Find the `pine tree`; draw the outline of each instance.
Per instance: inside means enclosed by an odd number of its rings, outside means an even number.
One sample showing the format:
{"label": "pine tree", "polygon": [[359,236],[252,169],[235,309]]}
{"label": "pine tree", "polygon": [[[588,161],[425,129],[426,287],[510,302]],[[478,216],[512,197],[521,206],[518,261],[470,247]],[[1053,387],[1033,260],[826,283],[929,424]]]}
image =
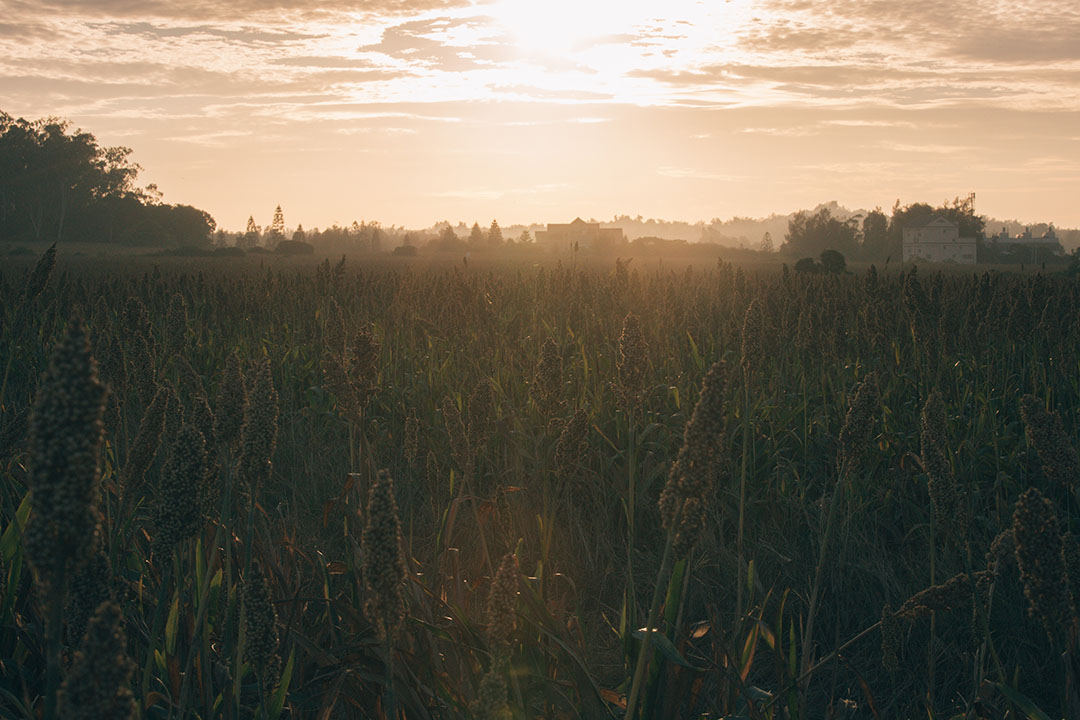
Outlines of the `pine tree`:
{"label": "pine tree", "polygon": [[268,236],[268,246],[273,247],[285,239],[285,226],[282,209],[279,204],[275,209]]}
{"label": "pine tree", "polygon": [[483,233],[477,221],[474,223],[469,236],[469,244],[474,246],[482,244],[484,237]]}
{"label": "pine tree", "polygon": [[501,246],[504,242],[501,230],[496,220],[493,220],[490,227],[488,235],[488,243],[493,246]]}
{"label": "pine tree", "polygon": [[254,222],[253,215],[249,217],[244,235],[240,239],[240,244],[242,248],[249,249],[258,246],[260,229]]}

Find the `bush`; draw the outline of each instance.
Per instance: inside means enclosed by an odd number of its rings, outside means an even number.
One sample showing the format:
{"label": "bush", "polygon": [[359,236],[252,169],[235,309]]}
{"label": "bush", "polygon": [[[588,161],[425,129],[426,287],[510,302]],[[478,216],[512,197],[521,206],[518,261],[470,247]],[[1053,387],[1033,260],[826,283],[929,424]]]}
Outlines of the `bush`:
{"label": "bush", "polygon": [[816,273],[821,272],[821,267],[815,262],[813,258],[802,258],[796,262],[794,268],[797,273]]}
{"label": "bush", "polygon": [[407,245],[397,246],[392,252],[395,256],[412,257],[417,256],[418,252],[417,248],[415,246]]}
{"label": "bush", "polygon": [[831,249],[825,249],[820,256],[821,267],[824,272],[833,273],[843,273],[846,269],[846,260],[843,254],[838,251]]}

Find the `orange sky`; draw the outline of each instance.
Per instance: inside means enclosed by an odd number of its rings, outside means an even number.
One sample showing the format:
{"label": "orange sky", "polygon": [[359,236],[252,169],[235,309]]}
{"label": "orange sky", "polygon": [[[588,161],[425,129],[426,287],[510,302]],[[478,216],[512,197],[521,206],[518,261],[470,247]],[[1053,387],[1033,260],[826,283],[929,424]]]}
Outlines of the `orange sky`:
{"label": "orange sky", "polygon": [[1074,0],[945,2],[880,0],[668,0],[662,3],[637,0],[331,0],[327,2],[126,0],[0,0],[0,109],[22,116],[64,115],[108,144],[126,144],[168,201],[194,204],[211,212],[225,228],[241,228],[250,213],[263,225],[280,202],[290,225],[323,226],[363,219],[417,227],[443,220],[513,223],[627,214],[688,220],[785,212],[834,199],[852,208],[946,199],[977,192],[977,211],[991,216],[1080,227],[1080,4]]}

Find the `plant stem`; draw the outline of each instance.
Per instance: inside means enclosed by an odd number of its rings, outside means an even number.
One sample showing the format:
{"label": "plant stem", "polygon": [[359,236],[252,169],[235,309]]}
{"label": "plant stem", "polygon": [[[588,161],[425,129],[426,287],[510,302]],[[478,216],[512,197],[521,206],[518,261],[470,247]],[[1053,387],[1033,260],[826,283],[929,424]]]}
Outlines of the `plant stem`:
{"label": "plant stem", "polygon": [[746,481],[749,450],[750,420],[749,416],[750,408],[750,373],[749,368],[744,368],[744,401],[742,431],[742,459],[741,463],[737,537],[737,570],[736,617],[741,619],[743,608],[743,553]]}
{"label": "plant stem", "polygon": [[[831,498],[814,578],[807,617],[807,623],[803,638],[802,673],[799,680],[808,679],[810,674],[809,668],[812,656],[813,633],[825,562],[827,555],[828,544],[831,534],[835,516],[839,503],[839,498],[842,488],[842,484],[846,476],[846,468],[842,465],[837,483]],[[808,687],[804,686],[803,691],[804,695]]]}
{"label": "plant stem", "polygon": [[680,507],[672,519],[667,535],[661,566],[658,572],[644,632],[644,636],[637,659],[628,699],[625,720],[634,720],[635,715],[643,684],[650,654],[651,636],[659,617],[660,606],[663,595],[664,579],[670,568],[671,564],[674,535],[681,513]]}

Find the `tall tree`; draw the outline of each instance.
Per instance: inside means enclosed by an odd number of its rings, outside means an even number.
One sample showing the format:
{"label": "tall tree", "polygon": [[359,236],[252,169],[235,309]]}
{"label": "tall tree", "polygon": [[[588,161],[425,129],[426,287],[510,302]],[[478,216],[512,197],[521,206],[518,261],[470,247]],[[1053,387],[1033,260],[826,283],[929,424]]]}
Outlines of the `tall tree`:
{"label": "tall tree", "polygon": [[504,241],[502,233],[497,221],[493,219],[488,232],[488,244],[492,246],[499,246],[503,245]]}
{"label": "tall tree", "polygon": [[868,213],[862,221],[862,247],[864,256],[868,259],[883,260],[888,256],[888,239],[889,217],[878,207]]}
{"label": "tall tree", "polygon": [[764,253],[772,253],[774,250],[774,245],[771,234],[770,232],[766,231],[763,236],[760,245],[759,250]]}
{"label": "tall tree", "polygon": [[277,205],[274,212],[268,234],[267,243],[271,248],[275,247],[280,242],[285,239],[285,223],[281,206]]}
{"label": "tall tree", "polygon": [[479,246],[483,244],[484,238],[483,232],[478,223],[479,222],[475,222],[471,230],[468,241],[470,245]]}

